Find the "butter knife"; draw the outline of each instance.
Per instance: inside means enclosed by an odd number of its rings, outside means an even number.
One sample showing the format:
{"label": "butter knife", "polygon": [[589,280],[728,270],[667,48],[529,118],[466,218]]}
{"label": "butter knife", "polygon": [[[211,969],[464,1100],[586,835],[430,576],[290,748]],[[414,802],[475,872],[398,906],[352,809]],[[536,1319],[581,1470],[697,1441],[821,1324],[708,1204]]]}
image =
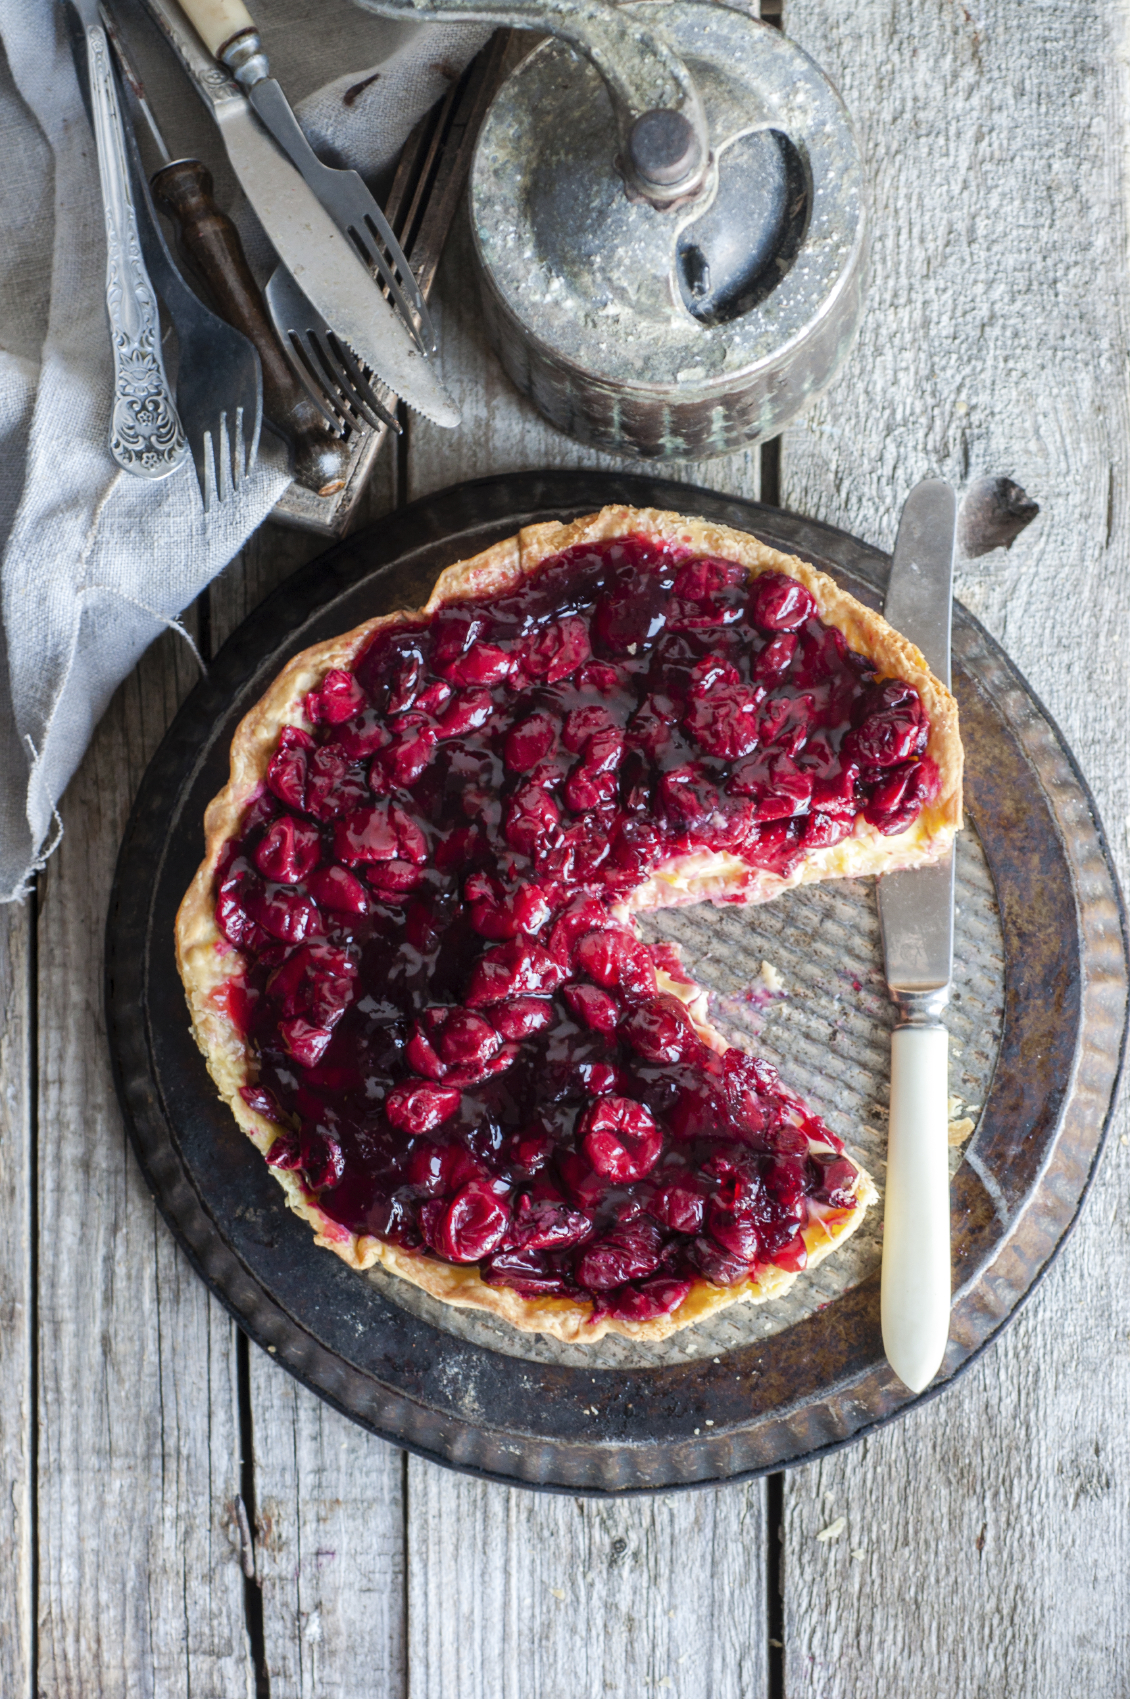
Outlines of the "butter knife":
{"label": "butter knife", "polygon": [[436,341],[431,319],[410,267],[383,212],[357,172],[328,166],[314,153],[279,83],[273,78],[254,20],[241,0],[179,0],[182,7],[215,57],[232,72],[267,129],[290,159],[341,231],[351,238],[365,264],[378,272],[410,330],[425,352],[436,352]]}
{"label": "butter knife", "polygon": [[350,241],[337,227],[290,160],[261,125],[239,86],[213,57],[174,0],[145,0],[146,7],[164,33],[218,126],[233,170],[282,263],[320,314],[363,363],[408,403],[439,426],[455,427],[461,417],[430,362],[388,298],[383,295]]}
{"label": "butter knife", "polygon": [[122,118],[108,40],[99,15],[97,0],[72,0],[85,40],[87,76],[101,187],[107,247],[105,296],[110,328],[113,363],[113,397],[108,446],[112,457],[124,471],[153,481],[170,475],[185,459],[186,441],[164,370],[157,299],[142,256],[136,208],[133,201]]}
{"label": "butter knife", "polygon": [[[923,1390],[941,1365],[948,1337],[951,1296],[949,1177],[948,1172],[948,1032],[941,1017],[950,996],[953,950],[954,865],[952,848],[944,861],[930,867],[888,874],[878,881],[878,899],[888,988],[901,1017],[892,1034],[890,1114],[886,1178],[881,1310],[884,1347],[892,1369],[914,1393]],[[954,491],[942,481],[921,482],[909,495],[901,516],[884,610],[887,621],[921,650],[933,674],[949,687],[953,565],[957,506]]]}

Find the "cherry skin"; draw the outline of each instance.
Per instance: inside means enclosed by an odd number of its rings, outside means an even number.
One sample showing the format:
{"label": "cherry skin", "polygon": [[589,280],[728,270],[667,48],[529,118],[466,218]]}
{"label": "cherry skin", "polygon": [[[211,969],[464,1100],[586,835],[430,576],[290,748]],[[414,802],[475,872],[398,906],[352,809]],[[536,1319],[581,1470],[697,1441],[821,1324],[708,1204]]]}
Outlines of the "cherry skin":
{"label": "cherry skin", "polygon": [[929,721],[915,689],[899,679],[880,679],[819,616],[812,593],[785,572],[750,576],[740,564],[632,537],[585,545],[546,562],[517,588],[380,630],[350,668],[332,668],[303,700],[303,724],[284,727],[238,835],[223,848],[215,906],[222,951],[239,951],[245,973],[227,986],[227,1005],[255,1059],[242,1100],[276,1132],[267,1161],[294,1174],[332,1223],[453,1264],[477,1265],[483,1279],[534,1300],[583,1302],[593,1318],[640,1326],[677,1312],[696,1279],[735,1288],[769,1265],[794,1273],[805,1265],[808,1212],[852,1209],[859,1177],[834,1134],[785,1090],[772,1067],[733,1048],[719,1057],[704,1044],[676,990],[687,982],[673,946],[642,944],[621,906],[664,864],[685,855],[721,855],[786,878],[804,854],[865,830],[897,835],[937,800],[941,779],[928,751]]}

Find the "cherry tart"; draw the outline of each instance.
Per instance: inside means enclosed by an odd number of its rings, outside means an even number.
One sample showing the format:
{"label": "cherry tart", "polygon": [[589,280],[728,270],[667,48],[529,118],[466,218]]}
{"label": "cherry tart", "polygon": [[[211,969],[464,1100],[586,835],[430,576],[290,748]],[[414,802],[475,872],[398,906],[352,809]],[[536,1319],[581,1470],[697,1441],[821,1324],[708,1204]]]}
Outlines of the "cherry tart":
{"label": "cherry tart", "polygon": [[383,616],[295,658],[237,730],[228,785],[206,811],[206,856],[177,916],[177,949],[196,1036],[222,1095],[322,1244],[360,1270],[378,1263],[448,1303],[489,1309],[520,1328],[582,1342],[606,1333],[659,1339],[733,1301],[776,1295],[855,1230],[875,1190],[834,1133],[760,1059],[727,1045],[671,947],[641,941],[632,913],[670,903],[766,901],[800,882],[922,865],[944,854],[960,824],[962,755],[954,702],[912,646],[825,576],[741,533],[662,512],[614,507],[568,525],[539,525],[442,574],[425,608]]}

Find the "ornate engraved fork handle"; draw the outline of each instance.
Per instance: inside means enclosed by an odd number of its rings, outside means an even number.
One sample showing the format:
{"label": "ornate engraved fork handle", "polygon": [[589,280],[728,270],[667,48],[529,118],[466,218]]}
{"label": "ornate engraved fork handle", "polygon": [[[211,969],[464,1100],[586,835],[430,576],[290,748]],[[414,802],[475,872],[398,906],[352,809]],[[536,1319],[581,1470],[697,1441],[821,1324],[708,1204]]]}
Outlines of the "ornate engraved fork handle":
{"label": "ornate engraved fork handle", "polygon": [[142,260],[137,222],[129,181],[120,108],[106,35],[99,24],[89,23],[85,29],[92,109],[102,190],[107,242],[106,296],[114,364],[114,399],[109,440],[110,454],[125,471],[156,480],[171,474],[186,456],[186,442],[163,368],[157,300]]}

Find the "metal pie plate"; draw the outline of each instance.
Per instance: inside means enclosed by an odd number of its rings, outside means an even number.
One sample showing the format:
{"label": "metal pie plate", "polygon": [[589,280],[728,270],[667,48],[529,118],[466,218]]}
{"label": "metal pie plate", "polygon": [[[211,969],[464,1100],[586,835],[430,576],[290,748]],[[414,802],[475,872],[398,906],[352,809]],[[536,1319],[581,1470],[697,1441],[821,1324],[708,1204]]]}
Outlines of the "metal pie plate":
{"label": "metal pie plate", "polygon": [[[107,1005],[116,1084],[135,1149],[160,1208],[197,1270],[246,1331],[307,1386],[369,1430],[436,1461],[510,1483],[575,1493],[616,1494],[718,1483],[788,1466],[848,1442],[945,1388],[999,1332],[1041,1277],[1074,1222],[1102,1143],[1125,1042],[1128,976],[1124,916],[1114,873],[1090,795],[1057,730],[994,641],[962,607],[954,610],[954,674],[967,757],[967,828],[959,849],[951,1089],[977,1128],[952,1159],[954,1306],[949,1347],[939,1379],[917,1400],[893,1376],[881,1351],[878,1280],[881,1207],[845,1247],[774,1304],[741,1303],[657,1346],[608,1338],[589,1348],[563,1345],[436,1302],[385,1273],[359,1275],[313,1244],[309,1228],[284,1208],[282,1191],[218,1098],[193,1041],[173,956],[174,913],[203,854],[203,808],[224,783],[233,729],[292,654],[380,612],[422,602],[440,569],[532,523],[589,512],[611,501],[670,508],[735,526],[813,562],[870,605],[879,607],[889,558],[844,533],[778,510],[635,474],[557,472],[497,477],[459,486],[400,511],[301,569],[244,622],[179,713],[145,775],[122,845],[107,926]],[[889,1030],[873,885],[860,880],[797,891],[759,909],[697,907],[643,918],[645,935],[675,939],[695,976],[712,991],[716,1024],[771,1059],[829,1120],[882,1186]]]}

